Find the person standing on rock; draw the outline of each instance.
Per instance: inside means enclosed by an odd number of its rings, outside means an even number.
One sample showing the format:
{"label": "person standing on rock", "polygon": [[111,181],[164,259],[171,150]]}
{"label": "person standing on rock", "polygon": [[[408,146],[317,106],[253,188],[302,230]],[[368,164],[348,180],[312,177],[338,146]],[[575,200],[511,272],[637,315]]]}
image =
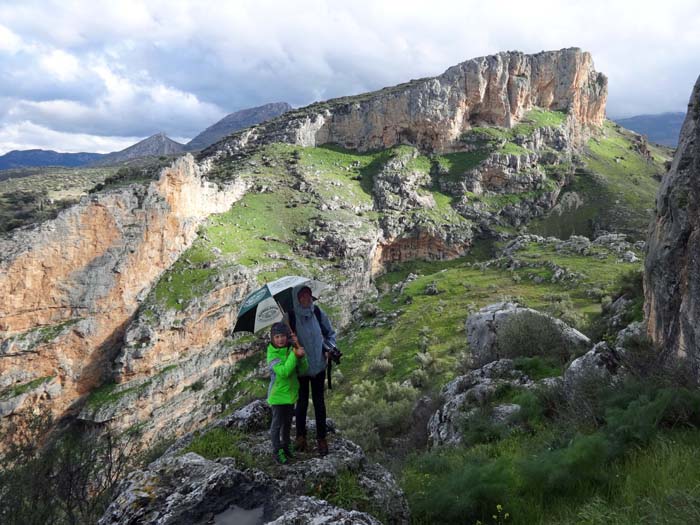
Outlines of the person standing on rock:
{"label": "person standing on rock", "polygon": [[296,418],[296,450],[303,451],[307,450],[306,425],[306,418],[308,406],[310,389],[315,412],[316,432],[319,455],[324,456],[328,454],[325,402],[324,398],[325,372],[327,364],[327,355],[324,351],[324,345],[328,347],[335,347],[336,341],[336,334],[326,314],[317,306],[313,304],[314,299],[311,290],[308,286],[298,286],[293,289],[293,311],[289,313],[289,321],[293,332],[292,341],[304,347],[308,361],[308,370],[299,376],[300,388],[295,412]]}
{"label": "person standing on rock", "polygon": [[285,465],[292,456],[290,450],[290,432],[295,403],[298,397],[299,385],[298,373],[305,373],[308,367],[308,362],[305,356],[304,348],[298,345],[293,348],[289,343],[289,329],[285,323],[275,323],[271,328],[271,340],[267,350],[267,361],[270,371],[271,378],[268,393],[268,402],[272,408],[271,438],[274,456],[276,461]]}

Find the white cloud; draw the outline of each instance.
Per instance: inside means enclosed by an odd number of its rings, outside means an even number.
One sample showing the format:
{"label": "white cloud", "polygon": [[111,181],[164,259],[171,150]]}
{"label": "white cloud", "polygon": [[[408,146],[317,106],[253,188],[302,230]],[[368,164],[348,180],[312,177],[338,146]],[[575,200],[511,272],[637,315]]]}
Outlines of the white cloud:
{"label": "white cloud", "polygon": [[1,24],[0,25],[0,52],[11,53],[15,53],[22,48],[22,42],[21,38],[9,29]]}
{"label": "white cloud", "polygon": [[106,1],[29,1],[0,4],[0,96],[13,101],[0,117],[0,127],[27,120],[57,131],[113,136],[144,136],[159,131],[182,137],[192,136],[228,112],[272,101],[286,101],[295,105],[370,90],[424,76],[438,75],[450,66],[470,58],[513,49],[530,52],[576,46],[592,52],[597,68],[609,77],[609,114],[619,116],[642,112],[683,111],[700,66],[700,5],[694,0],[666,0],[661,7],[652,0],[625,1],[595,0],[584,2],[481,0],[384,1],[358,0],[351,2],[315,0],[300,1],[238,0],[234,2],[207,2],[194,0]]}
{"label": "white cloud", "polygon": [[59,49],[54,49],[39,58],[39,65],[45,72],[50,74],[57,80],[63,82],[76,80],[80,72],[80,63],[76,57]]}

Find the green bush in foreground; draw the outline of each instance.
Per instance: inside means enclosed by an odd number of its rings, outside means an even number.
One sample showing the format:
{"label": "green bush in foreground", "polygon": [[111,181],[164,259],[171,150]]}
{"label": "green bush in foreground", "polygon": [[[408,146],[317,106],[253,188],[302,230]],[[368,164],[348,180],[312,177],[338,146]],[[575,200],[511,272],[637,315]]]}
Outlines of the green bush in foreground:
{"label": "green bush in foreground", "polygon": [[[651,503],[659,498],[644,499],[655,485],[645,477],[655,475],[648,466],[634,474],[641,479],[629,478],[625,472],[636,467],[640,461],[652,461],[659,442],[675,432],[692,432],[693,439],[700,441],[698,431],[682,431],[700,425],[700,391],[681,388],[659,388],[631,380],[620,387],[611,389],[601,396],[604,414],[600,427],[594,431],[576,433],[567,420],[560,425],[549,419],[549,426],[536,434],[520,432],[510,433],[502,439],[490,435],[478,445],[469,449],[435,451],[416,456],[405,471],[402,482],[417,523],[474,523],[477,519],[488,523],[492,506],[500,503],[509,509],[514,523],[617,523],[617,521],[579,521],[602,515],[597,501],[622,493],[627,502],[643,502],[644,515],[656,515],[654,523],[682,523],[661,519]],[[673,515],[693,516],[700,512],[700,491],[691,488],[700,486],[700,469],[682,474],[688,479],[680,486],[668,478],[665,490],[669,497],[677,497],[678,505],[688,505],[688,509],[674,509]],[[547,397],[541,395],[539,412],[531,406],[525,410],[542,421]],[[672,443],[660,452],[681,462]],[[614,512],[618,518],[625,517],[625,512]],[[663,474],[673,479],[673,473]],[[619,523],[634,523],[622,519]],[[567,410],[563,403],[558,409]]]}

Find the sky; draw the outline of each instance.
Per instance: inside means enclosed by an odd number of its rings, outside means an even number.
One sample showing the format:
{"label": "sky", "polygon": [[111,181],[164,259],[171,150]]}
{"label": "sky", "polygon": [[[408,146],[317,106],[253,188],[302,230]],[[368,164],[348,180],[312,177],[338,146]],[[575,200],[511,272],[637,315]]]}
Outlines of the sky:
{"label": "sky", "polygon": [[477,57],[515,49],[528,53],[578,46],[592,54],[596,70],[608,75],[608,116],[617,117],[685,110],[692,87],[700,72],[700,4],[697,0],[633,1],[463,0],[459,1],[327,0],[225,0],[14,1],[0,0],[0,155],[10,150],[37,148],[69,152],[108,152],[122,149],[159,131],[183,143],[230,112],[271,102],[285,101],[296,107],[329,98],[360,93],[422,77],[438,75],[452,65]]}

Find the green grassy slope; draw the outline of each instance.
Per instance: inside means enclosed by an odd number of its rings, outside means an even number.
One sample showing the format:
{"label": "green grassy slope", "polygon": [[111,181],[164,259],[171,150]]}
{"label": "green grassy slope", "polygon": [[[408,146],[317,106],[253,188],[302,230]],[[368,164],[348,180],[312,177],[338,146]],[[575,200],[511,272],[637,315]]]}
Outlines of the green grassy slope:
{"label": "green grassy slope", "polygon": [[601,134],[590,139],[573,178],[563,189],[560,201],[570,199],[578,203],[571,206],[562,205],[561,213],[556,211],[543,219],[533,221],[528,228],[530,232],[548,236],[550,235],[565,238],[573,234],[591,236],[599,229],[626,233],[640,239],[644,238],[654,207],[655,197],[661,175],[665,172],[665,164],[671,157],[671,150],[655,146],[650,147],[651,158],[647,158],[638,151],[635,135],[607,120]]}

